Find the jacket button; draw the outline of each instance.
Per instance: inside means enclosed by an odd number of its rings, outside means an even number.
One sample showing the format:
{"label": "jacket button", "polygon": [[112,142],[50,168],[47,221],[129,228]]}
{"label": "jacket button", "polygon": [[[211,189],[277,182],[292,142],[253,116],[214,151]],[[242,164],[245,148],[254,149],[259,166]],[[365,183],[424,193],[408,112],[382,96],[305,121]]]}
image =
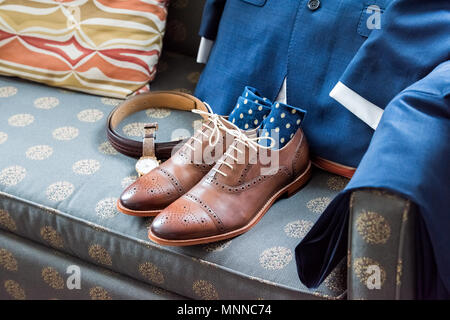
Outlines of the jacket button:
{"label": "jacket button", "polygon": [[310,10],[313,11],[317,10],[320,6],[320,0],[309,0],[307,5]]}

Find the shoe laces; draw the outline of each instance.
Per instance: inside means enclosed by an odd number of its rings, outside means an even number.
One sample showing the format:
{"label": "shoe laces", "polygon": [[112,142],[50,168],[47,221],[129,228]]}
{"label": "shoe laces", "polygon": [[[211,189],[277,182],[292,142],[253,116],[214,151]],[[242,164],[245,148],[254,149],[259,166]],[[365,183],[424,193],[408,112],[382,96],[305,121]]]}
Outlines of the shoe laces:
{"label": "shoe laces", "polygon": [[[275,144],[275,140],[271,137],[267,136],[263,136],[249,137],[244,131],[240,129],[234,124],[228,121],[234,129],[225,128],[224,130],[231,134],[235,139],[236,143],[231,145],[228,150],[224,153],[224,157],[218,160],[217,163],[228,166],[232,171],[234,168],[233,164],[227,162],[228,157],[234,161],[234,162],[238,162],[238,159],[233,155],[229,153],[230,149],[235,150],[237,153],[242,154],[245,152],[239,148],[240,145],[244,146],[244,151],[246,147],[253,149],[256,153],[258,150],[258,148],[267,149],[271,149]],[[218,168],[213,168],[211,169],[227,178],[227,174]],[[271,141],[270,146],[265,146],[258,143],[262,140],[267,140]]]}
{"label": "shoe laces", "polygon": [[[208,112],[201,110],[197,109],[193,109],[192,112],[208,118],[209,124],[202,122],[202,127],[195,131],[200,134],[206,138],[208,138],[209,146],[213,147],[217,145],[218,142],[221,137],[220,133],[220,129],[229,129],[224,125],[224,121],[229,122],[221,116],[213,112],[212,109],[208,103],[204,102],[204,103],[208,110]],[[192,135],[193,140],[202,144],[202,140]],[[191,150],[196,151],[196,147],[189,144],[185,145],[191,149]],[[206,134],[203,130],[203,127],[210,129],[210,133]]]}

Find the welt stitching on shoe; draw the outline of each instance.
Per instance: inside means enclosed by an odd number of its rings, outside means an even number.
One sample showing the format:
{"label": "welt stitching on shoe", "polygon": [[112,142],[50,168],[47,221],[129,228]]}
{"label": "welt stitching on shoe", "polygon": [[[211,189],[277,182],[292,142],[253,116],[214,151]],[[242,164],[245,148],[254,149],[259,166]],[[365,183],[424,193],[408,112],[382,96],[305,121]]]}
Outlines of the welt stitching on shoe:
{"label": "welt stitching on shoe", "polygon": [[175,188],[180,194],[183,194],[183,188],[179,181],[170,173],[166,170],[160,167],[158,167],[159,170],[168,177],[172,184]]}
{"label": "welt stitching on shoe", "polygon": [[217,214],[206,204],[200,199],[193,195],[188,193],[189,194],[185,194],[185,197],[189,198],[190,200],[195,202],[198,203],[213,220],[215,223],[218,229],[221,231],[225,230],[223,223]]}

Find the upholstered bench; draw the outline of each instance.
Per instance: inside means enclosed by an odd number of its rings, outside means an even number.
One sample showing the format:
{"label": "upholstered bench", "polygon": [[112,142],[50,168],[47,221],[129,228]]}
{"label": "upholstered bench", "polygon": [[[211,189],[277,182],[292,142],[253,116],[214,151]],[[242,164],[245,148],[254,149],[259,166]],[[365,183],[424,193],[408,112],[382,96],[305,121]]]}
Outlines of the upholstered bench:
{"label": "upholstered bench", "polygon": [[[127,216],[118,212],[115,205],[122,190],[136,178],[135,160],[117,153],[107,141],[105,127],[106,117],[119,100],[58,89],[14,78],[0,77],[0,299],[184,299],[290,299],[345,298],[347,290],[347,264],[344,260],[317,289],[311,290],[302,285],[297,275],[294,253],[295,247],[312,226],[330,201],[346,184],[349,180],[316,169],[310,182],[299,192],[290,198],[278,201],[255,228],[243,235],[228,241],[183,248],[163,247],[147,239],[147,231],[152,219]],[[191,93],[203,67],[194,61],[198,40],[196,34],[201,14],[201,0],[181,5],[183,1],[174,1],[170,9],[166,44],[156,79],[151,85],[151,90],[180,90]],[[189,136],[200,123],[199,117],[192,113],[163,109],[137,113],[125,121],[119,130],[138,140],[142,133],[142,122],[159,121],[157,140],[164,141]],[[366,259],[357,264],[349,282],[356,286],[350,291],[359,297],[365,297],[363,282]],[[81,272],[80,289],[71,287],[71,276],[77,267]],[[383,271],[387,282],[396,285],[389,270]],[[370,207],[370,200],[363,198],[363,206]],[[357,238],[351,246],[362,247]],[[398,198],[397,207],[405,202]]]}

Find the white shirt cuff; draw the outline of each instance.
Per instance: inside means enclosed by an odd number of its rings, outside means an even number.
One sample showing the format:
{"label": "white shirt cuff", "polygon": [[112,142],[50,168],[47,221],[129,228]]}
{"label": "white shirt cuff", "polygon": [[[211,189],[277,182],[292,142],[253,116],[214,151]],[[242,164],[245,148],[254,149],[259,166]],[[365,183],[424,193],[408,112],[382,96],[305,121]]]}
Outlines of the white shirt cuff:
{"label": "white shirt cuff", "polygon": [[363,121],[373,129],[376,130],[383,113],[383,109],[372,103],[364,98],[354,91],[349,88],[341,82],[338,82],[328,95],[334,99],[346,108],[356,116]]}
{"label": "white shirt cuff", "polygon": [[197,58],[197,63],[202,63],[206,64],[208,60],[211,50],[215,41],[207,39],[203,37],[202,36],[200,43]]}

